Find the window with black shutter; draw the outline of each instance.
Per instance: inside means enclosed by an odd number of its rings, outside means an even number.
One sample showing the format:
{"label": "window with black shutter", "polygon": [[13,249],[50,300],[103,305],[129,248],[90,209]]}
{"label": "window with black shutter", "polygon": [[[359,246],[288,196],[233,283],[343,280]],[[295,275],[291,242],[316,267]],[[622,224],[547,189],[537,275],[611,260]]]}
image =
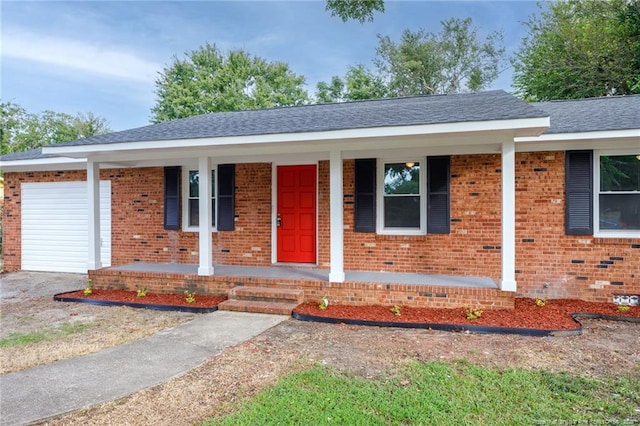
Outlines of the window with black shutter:
{"label": "window with black shutter", "polygon": [[354,211],[355,216],[354,221],[354,228],[355,232],[361,232],[372,233],[376,231],[376,159],[356,159],[354,172],[355,178]]}
{"label": "window with black shutter", "polygon": [[164,228],[168,230],[176,230],[180,229],[180,185],[181,167],[165,167],[164,172]]}
{"label": "window with black shutter", "polygon": [[636,238],[640,237],[640,150],[631,150],[624,152],[618,150],[612,151],[594,151],[594,184],[595,189],[594,196],[594,234],[600,237],[625,237]]}
{"label": "window with black shutter", "polygon": [[222,164],[217,167],[218,173],[218,220],[217,231],[230,231],[234,230],[235,224],[235,164]]}
{"label": "window with black shutter", "polygon": [[565,218],[566,235],[593,235],[593,155],[592,151],[567,151],[565,155],[565,199],[566,203]]}
{"label": "window with black shutter", "polygon": [[440,156],[436,157],[427,157],[427,232],[437,234],[446,234],[450,233],[450,157],[446,156]]}

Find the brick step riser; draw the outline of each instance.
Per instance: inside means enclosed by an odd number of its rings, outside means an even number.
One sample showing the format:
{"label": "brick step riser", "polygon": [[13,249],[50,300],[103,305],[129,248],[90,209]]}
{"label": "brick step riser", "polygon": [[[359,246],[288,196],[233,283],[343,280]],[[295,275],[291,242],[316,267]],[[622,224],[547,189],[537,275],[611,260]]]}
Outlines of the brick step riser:
{"label": "brick step riser", "polygon": [[304,301],[304,291],[296,290],[286,290],[255,287],[235,287],[229,293],[229,299],[237,300],[258,301],[281,303],[292,303],[299,304]]}
{"label": "brick step riser", "polygon": [[280,298],[272,297],[268,295],[267,296],[255,295],[237,295],[233,296],[229,295],[231,300],[256,301],[270,302],[275,303],[293,303],[298,304],[302,303],[303,299]]}
{"label": "brick step riser", "polygon": [[224,311],[230,311],[254,313],[276,314],[283,315],[291,315],[296,304],[274,304],[270,302],[255,302],[247,301],[229,300],[218,305],[218,309]]}

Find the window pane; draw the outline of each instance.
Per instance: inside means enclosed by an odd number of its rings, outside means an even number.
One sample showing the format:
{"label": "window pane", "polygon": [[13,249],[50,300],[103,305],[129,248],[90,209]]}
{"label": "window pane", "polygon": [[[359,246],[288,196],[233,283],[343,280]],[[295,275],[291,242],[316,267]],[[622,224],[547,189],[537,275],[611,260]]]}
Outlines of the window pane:
{"label": "window pane", "polygon": [[[199,171],[189,171],[189,197],[193,198],[197,198],[199,195]],[[215,197],[215,184],[216,186],[215,177],[215,170],[211,170],[211,183],[212,193]]]}
{"label": "window pane", "polygon": [[627,229],[628,230],[640,230],[640,194],[599,194],[599,226],[601,230]]}
{"label": "window pane", "polygon": [[410,194],[420,194],[420,165],[416,162],[409,162],[407,163],[389,163],[385,164],[384,187],[385,195]]}
{"label": "window pane", "polygon": [[190,171],[189,174],[189,197],[196,197],[196,199],[199,195],[199,172],[197,171]]}
{"label": "window pane", "polygon": [[189,216],[189,226],[198,226],[199,224],[199,200],[197,199],[190,199],[188,200]]}
{"label": "window pane", "polygon": [[635,155],[623,155],[619,156],[600,156],[600,190],[604,192],[609,191],[640,191],[640,159]]}
{"label": "window pane", "polygon": [[385,228],[420,228],[420,196],[403,196],[399,197],[384,197],[384,224]]}

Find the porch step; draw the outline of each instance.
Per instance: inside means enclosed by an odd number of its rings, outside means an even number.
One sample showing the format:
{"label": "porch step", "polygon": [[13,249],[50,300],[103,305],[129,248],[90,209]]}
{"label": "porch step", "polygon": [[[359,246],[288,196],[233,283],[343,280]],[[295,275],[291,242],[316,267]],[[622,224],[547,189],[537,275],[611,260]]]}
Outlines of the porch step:
{"label": "porch step", "polygon": [[259,313],[287,315],[291,315],[293,310],[298,306],[298,303],[283,303],[279,302],[257,301],[241,300],[229,299],[217,305],[219,310]]}
{"label": "porch step", "polygon": [[304,291],[299,289],[285,289],[261,287],[238,286],[233,288],[229,292],[229,298],[218,305],[218,309],[223,310],[262,313],[291,315],[293,309],[304,301]]}
{"label": "porch step", "polygon": [[261,287],[238,286],[231,289],[229,293],[229,299],[245,300],[250,301],[265,301],[287,303],[293,303],[300,304],[304,299],[304,291],[300,289],[285,289]]}

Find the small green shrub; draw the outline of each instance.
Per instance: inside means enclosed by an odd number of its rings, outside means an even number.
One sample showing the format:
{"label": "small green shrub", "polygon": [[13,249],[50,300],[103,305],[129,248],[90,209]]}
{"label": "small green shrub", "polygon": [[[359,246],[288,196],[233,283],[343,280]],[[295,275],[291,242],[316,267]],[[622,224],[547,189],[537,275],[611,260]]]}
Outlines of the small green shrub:
{"label": "small green shrub", "polygon": [[329,304],[328,296],[324,296],[318,306],[319,309],[323,310],[327,309],[327,308]]}
{"label": "small green shrub", "polygon": [[191,304],[196,302],[195,293],[196,292],[191,292],[187,290],[185,290],[184,294],[186,295],[185,299],[187,303]]}
{"label": "small green shrub", "polygon": [[482,316],[483,312],[482,310],[474,308],[465,308],[464,311],[465,315],[468,320],[474,320],[478,319]]}

